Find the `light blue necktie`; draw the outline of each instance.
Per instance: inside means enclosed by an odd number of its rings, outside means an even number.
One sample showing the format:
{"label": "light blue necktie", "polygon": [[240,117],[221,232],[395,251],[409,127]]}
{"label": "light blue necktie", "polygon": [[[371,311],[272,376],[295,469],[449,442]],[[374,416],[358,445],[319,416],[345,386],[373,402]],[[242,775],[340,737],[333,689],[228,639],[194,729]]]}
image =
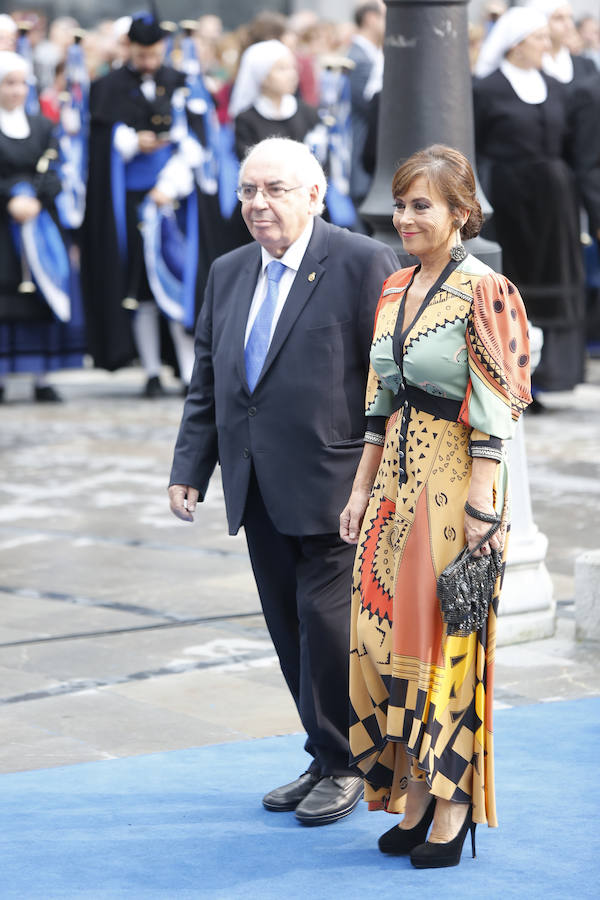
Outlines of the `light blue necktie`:
{"label": "light blue necktie", "polygon": [[247,380],[251,392],[254,390],[266,358],[270,342],[270,337],[273,319],[278,300],[279,282],[286,268],[285,264],[273,259],[266,267],[266,272],[268,281],[267,294],[258,312],[252,327],[245,349],[245,360]]}

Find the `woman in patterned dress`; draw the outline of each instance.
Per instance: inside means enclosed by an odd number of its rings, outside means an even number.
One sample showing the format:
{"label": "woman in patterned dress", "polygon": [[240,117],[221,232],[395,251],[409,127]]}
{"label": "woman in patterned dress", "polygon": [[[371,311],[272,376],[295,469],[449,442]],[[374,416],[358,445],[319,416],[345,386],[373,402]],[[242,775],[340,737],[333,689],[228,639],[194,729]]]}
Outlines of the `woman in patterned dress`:
{"label": "woman in patterned dress", "polygon": [[476,513],[503,514],[503,527],[476,555],[504,546],[508,520],[507,474],[502,442],[512,436],[518,418],[531,400],[526,312],[517,289],[505,278],[465,252],[459,239],[477,236],[482,220],[472,169],[463,154],[438,144],[414,155],[396,171],[393,182],[394,224],[407,251],[419,259],[419,265],[397,271],[384,283],[375,321],[366,403],[369,424],[362,458],[348,504],[340,516],[342,538],[358,545],[354,572],[350,672],[350,744],[354,762],[365,775],[365,796],[370,808],[405,814],[402,821],[379,838],[381,852],[410,854],[415,867],[457,865],[467,830],[477,823],[497,824],[493,784],[492,687],[497,611],[501,578],[497,580],[486,626],[467,636],[447,635],[436,594],[436,578],[466,544],[475,547],[490,525],[465,512],[465,501]]}

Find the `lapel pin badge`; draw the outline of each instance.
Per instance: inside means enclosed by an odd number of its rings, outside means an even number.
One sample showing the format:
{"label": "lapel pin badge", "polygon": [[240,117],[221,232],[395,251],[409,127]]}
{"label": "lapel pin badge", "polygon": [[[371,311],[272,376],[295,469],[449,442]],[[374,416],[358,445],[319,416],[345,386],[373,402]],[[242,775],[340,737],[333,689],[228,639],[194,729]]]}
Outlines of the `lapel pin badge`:
{"label": "lapel pin badge", "polygon": [[313,282],[314,281],[316,277],[316,274],[313,270],[308,276],[308,280],[309,282]]}

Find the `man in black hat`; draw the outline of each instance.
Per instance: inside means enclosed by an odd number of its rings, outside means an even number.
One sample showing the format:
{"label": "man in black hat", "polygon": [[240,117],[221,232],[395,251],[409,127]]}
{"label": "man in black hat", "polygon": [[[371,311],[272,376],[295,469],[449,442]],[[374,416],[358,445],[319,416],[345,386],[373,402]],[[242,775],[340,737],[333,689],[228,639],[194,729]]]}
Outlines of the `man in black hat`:
{"label": "man in black hat", "polygon": [[92,85],[90,97],[91,130],[86,220],[84,226],[84,283],[88,310],[89,346],[96,365],[111,370],[122,367],[138,355],[146,374],[145,396],[156,397],[164,392],[159,377],[161,362],[161,329],[164,337],[170,336],[175,352],[175,360],[184,386],[189,383],[193,361],[193,339],[180,322],[169,320],[166,330],[149,284],[139,223],[139,207],[147,195],[159,205],[182,199],[195,190],[192,169],[181,144],[174,140],[173,97],[185,84],[185,75],[164,64],[165,34],[154,14],[142,14],[133,19],[128,35],[131,46],[129,63],[99,79]]}

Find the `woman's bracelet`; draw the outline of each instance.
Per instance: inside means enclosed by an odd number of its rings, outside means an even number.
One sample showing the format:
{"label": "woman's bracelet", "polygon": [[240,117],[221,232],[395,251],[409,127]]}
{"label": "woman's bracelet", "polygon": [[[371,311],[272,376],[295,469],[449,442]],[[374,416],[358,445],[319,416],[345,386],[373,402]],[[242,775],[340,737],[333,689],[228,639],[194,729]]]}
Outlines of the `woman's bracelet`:
{"label": "woman's bracelet", "polygon": [[485,513],[476,509],[470,505],[468,501],[466,501],[464,507],[467,514],[474,518],[487,523],[494,524],[500,520],[500,516]]}

